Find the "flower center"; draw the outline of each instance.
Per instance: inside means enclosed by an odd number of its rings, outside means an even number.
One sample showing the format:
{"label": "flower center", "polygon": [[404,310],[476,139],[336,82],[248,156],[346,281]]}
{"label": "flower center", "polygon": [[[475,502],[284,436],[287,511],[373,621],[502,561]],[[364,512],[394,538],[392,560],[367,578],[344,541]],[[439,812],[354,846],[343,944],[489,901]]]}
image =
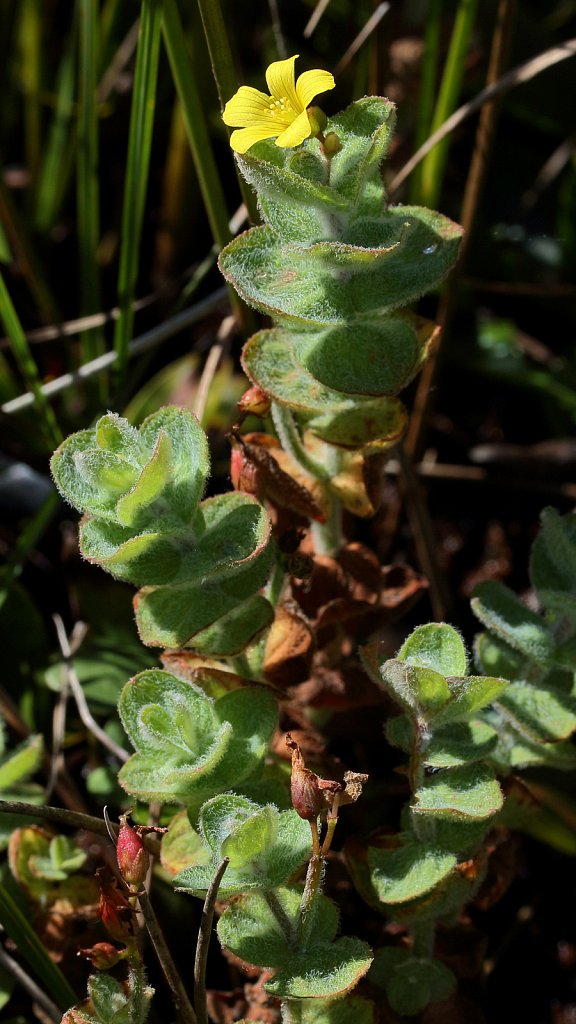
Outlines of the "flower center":
{"label": "flower center", "polygon": [[295,113],[287,97],[278,98],[272,97],[271,96],[268,110],[269,116],[273,119]]}

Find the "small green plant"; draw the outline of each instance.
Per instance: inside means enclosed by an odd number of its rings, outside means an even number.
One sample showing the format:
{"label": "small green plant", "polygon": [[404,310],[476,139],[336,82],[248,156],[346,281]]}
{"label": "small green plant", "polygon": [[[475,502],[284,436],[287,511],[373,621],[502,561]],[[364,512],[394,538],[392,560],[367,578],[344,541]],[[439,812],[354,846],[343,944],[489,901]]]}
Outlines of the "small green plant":
{"label": "small green plant", "polygon": [[[216,929],[222,946],[242,962],[266,971],[265,992],[280,1002],[283,1024],[373,1024],[374,1004],[351,992],[366,974],[396,1014],[412,1016],[455,992],[456,978],[434,951],[436,925],[453,921],[478,890],[487,871],[487,833],[510,817],[498,776],[537,763],[571,768],[576,759],[567,740],[576,726],[572,663],[576,647],[576,529],[549,510],[531,560],[532,581],[545,613],[531,612],[500,584],[481,584],[473,610],[490,631],[477,641],[478,675],[472,673],[459,632],[446,623],[419,626],[391,660],[379,641],[361,648],[363,670],[401,709],[386,725],[386,741],[406,754],[409,795],[397,835],[384,830],[348,846],[349,867],[360,896],[404,931],[402,943],[372,950],[364,939],[339,935],[339,911],[324,890],[324,873],[342,806],[357,800],[369,777],[345,770],[338,782],[310,769],[290,732],[284,736],[292,758],[290,787],[277,730],[284,697],[267,683],[268,647],[290,648],[300,627],[306,652],[294,673],[300,683],[316,650],[344,660],[372,628],[342,624],[380,601],[381,569],[376,558],[345,542],[342,513],[373,514],[372,460],[400,441],[408,414],[398,395],[420,371],[437,328],[406,307],[442,282],[456,262],[462,229],[441,214],[416,206],[389,206],[380,169],[394,133],[395,105],[381,97],[364,97],[330,119],[309,102],[335,84],[329,72],[309,71],[294,80],[294,57],[268,67],[269,96],[243,86],[224,108],[240,172],[256,193],[263,222],[223,247],[219,269],[242,298],[273,321],[244,344],[241,363],[252,384],[240,407],[263,420],[270,434],[234,435],[233,492],[204,498],[209,470],[208,440],[196,418],[182,408],[164,408],[150,415],[137,430],[113,412],[63,442],[52,457],[52,474],[63,497],[82,513],[79,545],[85,558],[139,589],[133,603],[142,643],[164,649],[166,669],[148,668],[125,684],[119,700],[119,717],[135,751],[117,772],[121,787],[135,801],[158,803],[165,820],[161,860],[177,891],[205,901],[196,955],[193,1006],[158,936],[144,884],[149,864],[143,833],[122,822],[116,849],[121,883],[99,877],[102,920],[121,948],[102,942],[83,952],[102,971],[126,959],[129,973],[124,985],[101,973],[90,978],[88,1002],[65,1013],[63,1024],[145,1024],[152,999],[132,918],[140,906],[168,978],[176,1006],[187,1024],[207,1024],[204,962],[216,899],[226,902]],[[23,829],[11,858],[35,892],[62,883],[83,864],[83,852],[62,837]],[[337,590],[311,598],[307,618],[294,597],[316,587],[314,573],[325,573]],[[296,658],[290,650],[283,682],[289,687]],[[285,510],[300,517],[291,538]],[[359,574],[347,576],[346,558],[360,564]]]}

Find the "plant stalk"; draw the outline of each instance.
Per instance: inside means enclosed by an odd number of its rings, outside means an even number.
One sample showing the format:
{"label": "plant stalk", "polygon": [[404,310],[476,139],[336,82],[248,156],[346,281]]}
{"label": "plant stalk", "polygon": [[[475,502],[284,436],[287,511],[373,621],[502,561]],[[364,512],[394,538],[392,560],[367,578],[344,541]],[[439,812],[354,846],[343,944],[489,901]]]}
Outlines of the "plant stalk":
{"label": "plant stalk", "polygon": [[138,901],[150,939],[153,945],[161,967],[172,995],[172,999],[179,1024],[198,1024],[198,1019],[195,1013],[179,973],[176,967],[153,908],[147,891],[143,888],[138,894]]}
{"label": "plant stalk", "polygon": [[203,908],[197,942],[194,967],[194,1001],[198,1024],[209,1024],[207,1011],[206,988],[206,965],[214,915],[215,905],[220,884],[229,862],[229,858],[224,858],[217,870],[206,896]]}

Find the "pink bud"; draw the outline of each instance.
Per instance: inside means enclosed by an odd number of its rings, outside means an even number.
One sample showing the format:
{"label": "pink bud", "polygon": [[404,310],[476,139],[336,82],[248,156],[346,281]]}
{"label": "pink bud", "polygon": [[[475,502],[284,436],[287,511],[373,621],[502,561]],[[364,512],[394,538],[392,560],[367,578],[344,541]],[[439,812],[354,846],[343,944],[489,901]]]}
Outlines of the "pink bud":
{"label": "pink bud", "polygon": [[143,884],[147,874],[149,863],[149,857],[143,843],[142,839],[136,830],[126,823],[126,816],[121,816],[121,825],[116,846],[117,861],[120,872],[127,885],[139,887]]}
{"label": "pink bud", "polygon": [[78,950],[78,954],[90,960],[92,966],[99,970],[107,970],[115,966],[124,956],[127,950],[120,950],[112,944],[107,942],[100,942],[89,948]]}

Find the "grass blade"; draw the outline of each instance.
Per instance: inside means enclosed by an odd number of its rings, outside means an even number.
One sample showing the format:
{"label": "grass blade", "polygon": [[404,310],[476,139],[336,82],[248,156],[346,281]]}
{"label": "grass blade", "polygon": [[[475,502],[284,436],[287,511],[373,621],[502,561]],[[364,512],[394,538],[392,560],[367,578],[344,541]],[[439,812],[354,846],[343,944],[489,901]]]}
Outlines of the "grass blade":
{"label": "grass blade", "polygon": [[[98,120],[96,104],[96,94],[98,63],[98,0],[79,0],[79,87],[77,175],[77,202],[81,316],[97,312],[101,308],[100,277],[97,252],[100,236],[100,206],[98,172]],[[97,328],[83,333],[81,337],[81,361],[91,360],[105,350],[105,341],[102,329]],[[106,402],[105,388],[101,387],[99,396],[102,403]],[[104,385],[104,378],[100,378],[100,384]]]}
{"label": "grass blade", "polygon": [[0,885],[0,921],[9,936],[16,944],[20,953],[26,960],[32,970],[58,1005],[63,1011],[74,1005],[79,1000],[58,966],[52,961],[41,940],[4,885]]}
{"label": "grass blade", "polygon": [[193,64],[187,48],[183,27],[175,0],[164,0],[163,19],[163,36],[178,97],[180,101],[186,132],[214,241],[221,249],[230,239],[226,201],[212,150],[205,115],[206,107],[202,103],[194,74]]}
{"label": "grass blade", "polygon": [[125,379],[129,344],[133,328],[134,314],[132,306],[135,294],[145,201],[148,181],[152,133],[155,105],[162,16],[162,0],[143,0],[130,123],[127,160],[127,168],[124,191],[119,275],[118,280],[118,302],[120,313],[114,336],[114,348],[117,355],[116,374],[117,383],[120,387]]}
{"label": "grass blade", "polygon": [[[465,60],[477,11],[478,0],[460,0],[456,16],[431,128],[431,134],[442,125],[455,109],[460,91],[463,76]],[[436,209],[441,192],[445,167],[451,140],[448,136],[435,146],[423,162],[422,172],[421,202],[426,205]]]}
{"label": "grass blade", "polygon": [[40,167],[36,199],[35,228],[42,233],[48,232],[55,222],[68,184],[72,165],[72,157],[75,146],[71,132],[73,113],[75,78],[76,40],[76,19],[74,18],[65,49],[60,62],[55,90],[54,116],[49,129],[44,158]]}
{"label": "grass blade", "polygon": [[[424,47],[422,61],[422,72],[416,123],[415,142],[415,149],[419,148],[425,141],[429,132],[433,114],[438,69],[443,0],[431,0],[427,16],[424,38]],[[422,166],[420,165],[413,176],[410,191],[410,203],[421,203],[422,175]]]}
{"label": "grass blade", "polygon": [[0,318],[3,322],[7,334],[10,340],[13,354],[27,386],[34,395],[40,416],[42,428],[50,449],[56,446],[63,440],[55,415],[43,391],[37,367],[32,355],[23,329],[6,287],[4,279],[0,274]]}
{"label": "grass blade", "polygon": [[[219,0],[198,0],[198,6],[200,11],[221,107],[223,111],[226,102],[237,91],[238,83],[233,61],[226,27]],[[238,173],[238,179],[243,200],[248,211],[250,221],[256,225],[259,221],[255,195]]]}

